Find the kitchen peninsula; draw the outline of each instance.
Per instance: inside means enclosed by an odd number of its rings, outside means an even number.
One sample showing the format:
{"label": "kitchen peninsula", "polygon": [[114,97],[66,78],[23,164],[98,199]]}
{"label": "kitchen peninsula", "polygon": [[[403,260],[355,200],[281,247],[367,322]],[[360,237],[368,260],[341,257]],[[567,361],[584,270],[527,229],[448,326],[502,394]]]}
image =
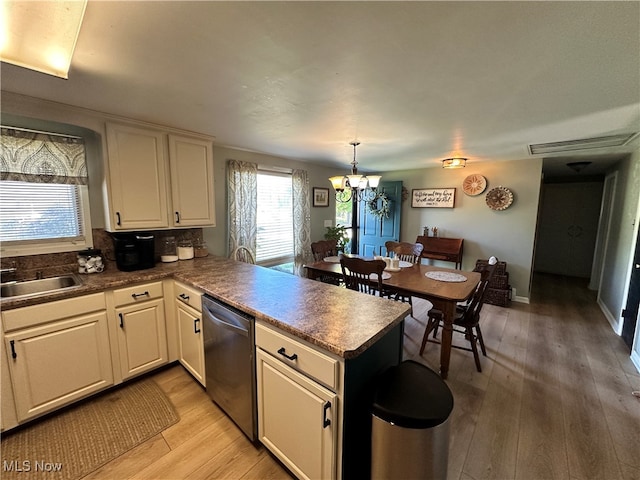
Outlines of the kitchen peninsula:
{"label": "kitchen peninsula", "polygon": [[[181,282],[254,316],[262,336],[256,335],[259,354],[281,371],[332,394],[334,401],[318,406],[325,413],[325,426],[319,429],[323,448],[329,455],[313,465],[311,471],[320,471],[326,478],[353,478],[368,468],[369,460],[370,397],[376,376],[385,369],[401,360],[402,350],[403,320],[409,310],[407,304],[365,295],[338,287],[257,266],[237,262],[221,257],[209,257],[158,265],[154,268],[127,273],[117,271],[113,265],[101,274],[82,276],[83,286],[30,298],[2,299],[4,362],[12,360],[7,339],[13,332],[7,330],[5,315],[16,309],[107,292],[107,300],[110,291],[160,281],[164,286],[164,308],[167,313],[166,341],[169,346],[168,362],[176,361],[177,328],[172,314],[175,297],[168,283]],[[330,360],[333,366],[333,377],[317,376],[292,362],[273,357],[267,346],[261,347],[260,338],[278,338]],[[306,475],[304,467],[299,470],[296,462],[289,464],[280,451],[262,437],[262,441],[298,476]],[[284,429],[296,430],[295,411],[283,420]],[[108,310],[113,303],[106,301],[107,321],[115,325],[119,318]],[[117,326],[109,325],[109,334],[113,349],[113,331],[118,332]],[[258,381],[258,396],[266,394]],[[15,323],[9,330],[18,331]],[[113,384],[119,383],[117,374]]]}

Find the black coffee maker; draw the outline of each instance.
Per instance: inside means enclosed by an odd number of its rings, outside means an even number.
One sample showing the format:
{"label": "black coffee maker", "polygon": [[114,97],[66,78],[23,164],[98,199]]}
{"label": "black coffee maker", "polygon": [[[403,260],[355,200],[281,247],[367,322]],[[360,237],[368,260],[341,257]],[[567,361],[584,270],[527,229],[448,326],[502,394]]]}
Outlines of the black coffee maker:
{"label": "black coffee maker", "polygon": [[121,234],[113,234],[114,248],[116,259],[117,268],[122,271],[132,271],[153,268],[155,265],[155,240],[153,234],[133,233]]}

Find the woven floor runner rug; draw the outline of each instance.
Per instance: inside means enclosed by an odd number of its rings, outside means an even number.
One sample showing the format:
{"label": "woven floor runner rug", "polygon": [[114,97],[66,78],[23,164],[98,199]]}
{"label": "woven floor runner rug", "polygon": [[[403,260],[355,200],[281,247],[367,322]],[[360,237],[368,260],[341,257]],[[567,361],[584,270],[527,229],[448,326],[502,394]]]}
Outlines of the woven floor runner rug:
{"label": "woven floor runner rug", "polygon": [[4,433],[0,445],[1,455],[0,476],[1,480],[28,479],[76,480],[83,477],[177,422],[179,418],[168,398],[152,379],[141,379],[103,394],[22,428]]}

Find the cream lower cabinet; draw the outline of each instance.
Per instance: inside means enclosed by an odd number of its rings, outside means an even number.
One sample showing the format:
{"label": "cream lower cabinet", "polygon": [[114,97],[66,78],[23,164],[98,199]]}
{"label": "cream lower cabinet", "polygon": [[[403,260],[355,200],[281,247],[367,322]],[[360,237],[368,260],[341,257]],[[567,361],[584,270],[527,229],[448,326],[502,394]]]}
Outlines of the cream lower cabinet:
{"label": "cream lower cabinet", "polygon": [[194,289],[176,281],[174,285],[178,339],[179,362],[205,387],[205,375],[203,333],[202,332],[201,297],[202,293]]}
{"label": "cream lower cabinet", "polygon": [[[46,413],[103,389],[113,384],[113,377],[104,293],[91,295],[2,312],[2,317],[5,330],[3,351],[6,355],[10,374],[11,388],[2,387],[3,393],[13,390],[17,421],[22,422]],[[3,429],[13,426],[3,424]]]}
{"label": "cream lower cabinet", "polygon": [[168,363],[168,354],[162,281],[115,290],[113,291],[117,328],[117,341],[118,345],[121,375],[124,380]]}
{"label": "cream lower cabinet", "polygon": [[337,471],[339,418],[339,398],[337,393],[322,385],[314,377],[315,371],[330,384],[336,386],[339,362],[258,323],[256,327],[256,343],[258,410],[258,439],[300,479],[336,479]]}

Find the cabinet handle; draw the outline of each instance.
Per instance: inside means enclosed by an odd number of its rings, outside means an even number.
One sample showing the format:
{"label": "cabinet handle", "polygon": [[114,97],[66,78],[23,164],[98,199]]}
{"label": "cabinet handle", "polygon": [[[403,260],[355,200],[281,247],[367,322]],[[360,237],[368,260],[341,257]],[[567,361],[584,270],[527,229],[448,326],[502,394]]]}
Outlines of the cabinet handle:
{"label": "cabinet handle", "polygon": [[119,226],[121,226],[121,219],[120,212],[116,212],[116,215],[117,219],[116,224]]}
{"label": "cabinet handle", "polygon": [[186,302],[188,302],[188,301],[190,297],[184,293],[183,293],[179,295],[179,298]]}
{"label": "cabinet handle", "polygon": [[13,359],[15,359],[17,358],[17,354],[15,350],[15,341],[13,340],[10,341],[11,351],[11,355]]}
{"label": "cabinet handle", "polygon": [[121,313],[118,314],[120,321],[120,328],[124,328],[124,323],[123,314]]}
{"label": "cabinet handle", "polygon": [[294,353],[293,355],[287,355],[286,352],[285,347],[281,347],[277,352],[279,354],[283,356],[289,360],[293,361],[297,359],[298,358],[297,354]]}
{"label": "cabinet handle", "polygon": [[201,319],[198,318],[194,319],[194,333],[197,334],[201,331],[199,327],[200,320]]}
{"label": "cabinet handle", "polygon": [[135,299],[139,298],[137,297],[149,296],[149,292],[148,291],[144,291],[146,292],[138,294],[133,292],[132,297]]}
{"label": "cabinet handle", "polygon": [[331,425],[331,420],[327,418],[327,412],[328,410],[331,406],[331,402],[327,401],[324,406],[323,409],[323,428],[325,428]]}
{"label": "cabinet handle", "polygon": [[175,213],[176,217],[176,224],[179,224],[180,222],[180,216],[179,212],[176,211]]}

